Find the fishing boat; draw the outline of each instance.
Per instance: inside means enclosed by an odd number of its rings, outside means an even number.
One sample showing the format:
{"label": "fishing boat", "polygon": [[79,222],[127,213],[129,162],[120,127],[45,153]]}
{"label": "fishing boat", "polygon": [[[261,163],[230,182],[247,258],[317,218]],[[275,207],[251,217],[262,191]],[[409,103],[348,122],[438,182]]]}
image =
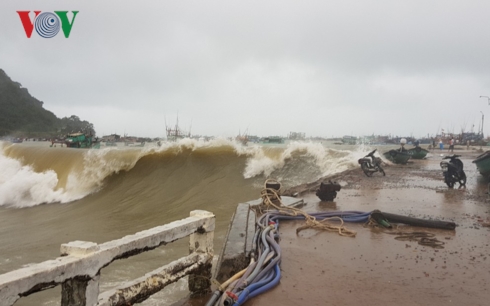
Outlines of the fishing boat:
{"label": "fishing boat", "polygon": [[177,117],[177,122],[174,128],[170,127],[171,126],[166,126],[166,131],[167,141],[175,142],[185,138],[189,138],[191,137],[191,133],[189,132],[185,132],[181,130],[178,124],[178,119]]}
{"label": "fishing boat", "polygon": [[67,147],[74,148],[100,148],[100,143],[97,138],[93,138],[93,136],[91,135],[87,135],[83,133],[74,133],[66,135],[65,139],[65,143]]}
{"label": "fishing boat", "polygon": [[480,155],[474,160],[471,162],[475,163],[478,170],[483,176],[488,177],[490,176],[490,151],[486,151],[486,152]]}
{"label": "fishing boat", "polygon": [[145,146],[145,142],[143,141],[139,143],[133,142],[125,142],[125,146],[134,147],[143,147]]}
{"label": "fishing boat", "polygon": [[407,150],[406,149],[406,153],[410,154],[412,159],[421,159],[425,158],[429,151],[418,146],[415,147]]}
{"label": "fishing boat", "polygon": [[240,143],[245,146],[246,146],[249,141],[248,134],[248,127],[243,134],[239,131],[239,134],[235,137],[235,141],[239,142]]}
{"label": "fishing boat", "polygon": [[354,145],[358,144],[357,143],[357,137],[353,136],[345,135],[347,136],[343,136],[342,141],[343,144]]}
{"label": "fishing boat", "polygon": [[11,143],[22,143],[23,141],[23,139],[21,138],[13,138],[9,141],[11,141]]}
{"label": "fishing boat", "polygon": [[247,135],[242,135],[238,134],[240,135],[236,136],[235,140],[243,145],[247,145],[248,141],[249,141]]}
{"label": "fishing boat", "polygon": [[383,156],[390,161],[396,164],[406,164],[407,162],[411,157],[411,156],[408,152],[407,154],[407,150],[403,151],[393,149],[384,153],[383,152]]}
{"label": "fishing boat", "polygon": [[265,143],[284,143],[284,138],[283,138],[279,136],[270,136],[262,139],[262,142]]}

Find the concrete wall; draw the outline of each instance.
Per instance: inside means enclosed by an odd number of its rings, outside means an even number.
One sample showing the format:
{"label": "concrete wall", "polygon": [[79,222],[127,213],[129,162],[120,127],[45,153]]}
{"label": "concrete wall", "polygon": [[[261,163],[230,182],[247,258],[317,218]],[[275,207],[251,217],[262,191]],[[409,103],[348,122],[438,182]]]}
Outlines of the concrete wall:
{"label": "concrete wall", "polygon": [[[191,212],[190,217],[124,237],[120,239],[107,242],[100,245],[92,242],[76,241],[61,245],[61,257],[36,264],[14,271],[0,275],[0,306],[11,306],[22,296],[26,296],[39,291],[62,285],[61,306],[125,305],[144,300],[170,283],[188,274],[209,275],[211,262],[213,255],[213,241],[215,225],[215,217],[211,212],[197,210]],[[129,257],[188,236],[190,236],[190,255],[180,259],[165,266],[110,292],[99,295],[99,286],[100,270],[115,260]],[[189,287],[198,290],[209,290],[209,281],[197,283],[190,281]]]}

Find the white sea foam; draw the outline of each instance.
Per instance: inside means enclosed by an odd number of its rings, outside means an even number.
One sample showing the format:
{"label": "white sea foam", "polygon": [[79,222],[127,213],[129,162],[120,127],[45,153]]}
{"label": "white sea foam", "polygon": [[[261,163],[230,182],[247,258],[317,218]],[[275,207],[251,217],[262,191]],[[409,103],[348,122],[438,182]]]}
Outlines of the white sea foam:
{"label": "white sea foam", "polygon": [[83,197],[101,188],[105,178],[120,171],[127,171],[134,167],[138,160],[145,154],[140,150],[129,150],[124,154],[118,154],[120,150],[113,148],[106,148],[108,149],[96,150],[87,150],[84,155],[83,168],[82,172],[70,173],[66,187],[66,190],[73,196],[77,198]]}
{"label": "white sea foam", "polygon": [[62,188],[57,187],[59,181],[58,174],[53,170],[49,170],[42,172],[36,172],[30,165],[22,165],[21,161],[5,156],[1,147],[0,150],[0,189],[0,206],[25,207],[33,206],[45,203],[59,202],[64,203],[76,200],[84,197],[100,188],[105,177],[115,172],[132,168],[139,158],[138,156],[130,156],[126,159],[118,155],[116,159],[111,154],[112,149],[96,150],[88,150],[84,156],[83,171],[68,174],[66,186]]}
{"label": "white sea foam", "polygon": [[[319,176],[323,176],[335,174],[353,168],[358,167],[358,159],[366,155],[371,149],[369,146],[361,145],[354,150],[339,150],[325,147],[320,142],[291,142],[283,146],[268,147],[257,144],[251,143],[245,146],[236,141],[223,138],[218,138],[208,141],[202,141],[188,138],[184,138],[174,142],[164,142],[160,147],[145,147],[141,150],[138,158],[134,159],[135,163],[142,156],[155,152],[160,152],[172,150],[176,153],[180,153],[184,149],[197,150],[205,148],[230,147],[234,150],[237,155],[243,155],[247,156],[247,160],[243,175],[246,179],[261,176],[269,177],[276,171],[280,171],[289,163],[294,163],[300,158],[305,157],[310,160],[313,160],[314,166],[319,170]],[[110,171],[117,172],[120,165],[115,165]],[[107,172],[103,171],[102,178]]]}
{"label": "white sea foam", "polygon": [[0,205],[8,205],[18,207],[32,206],[38,204],[66,200],[64,190],[55,190],[58,181],[57,174],[53,171],[48,171],[41,173],[37,173],[29,166],[23,166],[20,161],[6,157],[3,153],[3,150],[0,150],[0,176]]}
{"label": "white sea foam", "polygon": [[267,156],[263,147],[258,147],[253,150],[253,154],[247,162],[246,168],[244,171],[244,177],[249,178],[261,175],[268,177],[275,171],[284,168],[288,162],[295,162],[295,160],[305,157],[313,160],[313,164],[317,169],[320,176],[332,175],[358,166],[357,160],[366,155],[370,148],[362,146],[357,147],[355,151],[333,149],[324,147],[321,143],[307,142],[290,142],[281,154],[277,156]]}

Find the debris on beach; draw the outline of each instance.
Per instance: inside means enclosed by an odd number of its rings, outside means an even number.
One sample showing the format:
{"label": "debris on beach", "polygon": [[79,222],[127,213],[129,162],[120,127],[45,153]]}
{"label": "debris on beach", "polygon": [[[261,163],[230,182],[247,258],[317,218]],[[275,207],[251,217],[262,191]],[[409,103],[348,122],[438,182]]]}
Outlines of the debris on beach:
{"label": "debris on beach", "polygon": [[321,182],[320,186],[319,187],[316,191],[316,195],[323,201],[332,201],[336,198],[337,192],[341,190],[341,185],[334,181],[333,183],[330,179],[327,183]]}

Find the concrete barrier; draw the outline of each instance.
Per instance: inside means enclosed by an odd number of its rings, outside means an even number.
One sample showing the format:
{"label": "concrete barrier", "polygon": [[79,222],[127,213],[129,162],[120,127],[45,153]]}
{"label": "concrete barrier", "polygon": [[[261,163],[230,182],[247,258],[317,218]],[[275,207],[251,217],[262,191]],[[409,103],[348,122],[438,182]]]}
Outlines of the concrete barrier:
{"label": "concrete barrier", "polygon": [[[61,306],[101,306],[130,305],[143,301],[169,284],[189,274],[189,290],[193,293],[204,293],[210,291],[211,261],[214,253],[213,246],[215,223],[215,215],[207,211],[195,210],[190,213],[190,217],[101,244],[90,242],[76,241],[61,245],[61,257],[0,275],[0,306],[11,306],[20,298],[58,285],[62,285]],[[127,258],[172,242],[190,235],[190,255],[184,257],[110,291],[99,294],[99,282],[101,269],[115,260]]]}
{"label": "concrete barrier", "polygon": [[248,266],[252,249],[252,242],[255,231],[255,227],[256,217],[254,211],[250,210],[250,203],[240,203],[237,207],[230,224],[224,246],[218,260],[216,280],[221,283],[228,279],[236,273]]}
{"label": "concrete barrier", "polygon": [[[214,278],[221,283],[227,280],[235,274],[248,266],[252,255],[252,248],[253,238],[255,234],[256,214],[250,207],[262,205],[262,199],[258,199],[252,201],[238,204],[234,215],[232,216],[224,246],[218,260]],[[304,199],[282,196],[281,201],[284,206],[299,207],[304,205]]]}

